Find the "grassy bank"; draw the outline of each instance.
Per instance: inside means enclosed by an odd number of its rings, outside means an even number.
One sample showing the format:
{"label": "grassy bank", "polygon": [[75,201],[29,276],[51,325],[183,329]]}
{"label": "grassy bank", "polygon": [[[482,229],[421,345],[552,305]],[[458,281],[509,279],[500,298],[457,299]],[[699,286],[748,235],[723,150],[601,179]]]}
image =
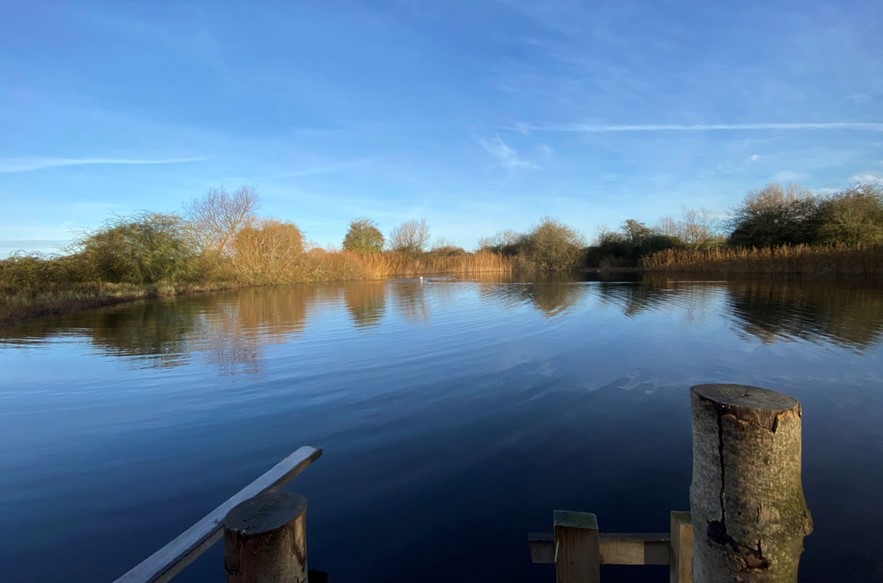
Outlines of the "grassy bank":
{"label": "grassy bank", "polygon": [[793,245],[759,249],[723,247],[708,249],[675,248],[662,251],[641,259],[642,269],[653,272],[676,273],[702,273],[727,275],[797,275],[868,277],[880,277],[883,266],[883,245],[860,247]]}
{"label": "grassy bank", "polygon": [[84,309],[106,306],[139,300],[207,292],[233,288],[235,284],[214,283],[169,285],[157,284],[146,285],[113,283],[88,282],[84,283],[53,284],[36,287],[13,287],[6,285],[0,285],[0,326],[10,325],[20,321],[46,316],[65,314]]}
{"label": "grassy bank", "polygon": [[474,273],[508,273],[512,271],[510,260],[498,254],[487,252],[453,254],[425,253],[416,254],[392,253],[361,255],[355,253],[315,250],[300,255],[284,268],[270,269],[231,264],[219,265],[205,271],[202,280],[170,283],[113,283],[90,281],[88,271],[80,269],[81,261],[71,256],[47,258],[32,256],[16,257],[0,261],[0,326],[38,317],[68,313],[79,310],[145,299],[205,292],[240,287],[328,281],[344,281],[442,274],[463,275]]}

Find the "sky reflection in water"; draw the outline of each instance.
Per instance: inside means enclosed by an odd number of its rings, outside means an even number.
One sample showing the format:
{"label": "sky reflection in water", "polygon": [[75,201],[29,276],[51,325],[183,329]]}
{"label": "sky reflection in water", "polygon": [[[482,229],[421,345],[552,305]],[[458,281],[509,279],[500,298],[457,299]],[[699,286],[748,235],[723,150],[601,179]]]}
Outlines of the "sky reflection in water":
{"label": "sky reflection in water", "polygon": [[[453,560],[464,569],[462,580],[548,581],[554,576],[546,567],[529,565],[525,533],[550,529],[553,508],[593,511],[605,531],[666,531],[668,510],[687,508],[690,473],[688,386],[703,382],[742,382],[787,391],[804,403],[804,482],[817,531],[807,539],[801,581],[881,580],[883,573],[873,542],[883,539],[883,468],[883,403],[880,396],[883,292],[879,286],[767,281],[518,281],[492,277],[469,281],[438,278],[260,289],[121,306],[5,329],[0,347],[0,421],[8,436],[0,445],[0,497],[4,502],[1,537],[13,537],[12,573],[21,581],[108,580],[120,574],[300,444],[323,446],[327,454],[289,488],[308,496],[310,566],[328,571],[335,581],[443,580],[443,567]],[[181,576],[182,582],[221,576],[217,548]],[[662,571],[610,568],[604,581],[658,579]]]}

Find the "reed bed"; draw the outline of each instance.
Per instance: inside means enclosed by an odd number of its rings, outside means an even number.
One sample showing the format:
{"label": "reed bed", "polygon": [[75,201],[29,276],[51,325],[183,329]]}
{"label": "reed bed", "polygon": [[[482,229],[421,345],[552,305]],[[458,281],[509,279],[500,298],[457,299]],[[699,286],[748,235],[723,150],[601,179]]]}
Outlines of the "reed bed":
{"label": "reed bed", "polygon": [[391,253],[364,255],[348,252],[333,252],[313,250],[283,264],[278,261],[267,266],[224,264],[203,272],[222,277],[223,281],[212,278],[206,281],[148,284],[109,283],[96,281],[78,258],[69,256],[59,257],[19,256],[0,261],[0,325],[41,316],[68,313],[76,310],[144,299],[226,289],[233,287],[269,285],[308,282],[358,280],[442,274],[459,275],[482,273],[508,273],[512,271],[511,261],[501,255],[487,252],[450,254],[428,253],[417,254]]}
{"label": "reed bed", "polygon": [[883,246],[822,246],[796,245],[760,249],[754,248],[733,248],[723,247],[708,249],[671,248],[643,258],[641,262],[645,270],[655,272],[680,273],[703,273],[745,275],[799,275],[880,277],[883,264]]}
{"label": "reed bed", "polygon": [[487,252],[465,253],[444,255],[432,253],[418,254],[392,253],[364,255],[359,257],[365,279],[379,279],[393,277],[448,274],[453,275],[464,275],[478,273],[509,273],[514,269],[511,260],[497,253]]}

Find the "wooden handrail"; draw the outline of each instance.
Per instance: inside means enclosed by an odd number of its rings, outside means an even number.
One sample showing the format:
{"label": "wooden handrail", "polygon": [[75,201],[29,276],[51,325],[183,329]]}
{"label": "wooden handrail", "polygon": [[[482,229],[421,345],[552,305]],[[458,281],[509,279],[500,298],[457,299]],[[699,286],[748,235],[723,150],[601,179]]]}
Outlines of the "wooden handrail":
{"label": "wooden handrail", "polygon": [[[668,565],[670,561],[670,543],[671,539],[669,533],[599,533],[600,565]],[[532,564],[555,564],[555,545],[553,533],[528,533],[528,539]]]}
{"label": "wooden handrail", "polygon": [[234,506],[259,494],[278,490],[288,481],[299,474],[322,455],[322,449],[304,445],[298,449],[212,511],[188,529],[116,580],[115,583],[164,583],[170,580],[222,537],[222,524],[225,516]]}
{"label": "wooden handrail", "polygon": [[[532,562],[536,564],[556,564],[556,580],[564,583],[599,580],[598,568],[602,565],[670,565],[670,583],[689,583],[692,579],[693,530],[690,512],[670,512],[670,533],[597,533],[597,517],[591,513],[555,511],[555,533],[528,533],[528,542]],[[573,543],[579,535],[594,537],[590,544],[575,548]],[[587,532],[566,533],[560,533],[562,524],[572,530]],[[560,516],[577,517],[566,523],[559,519]]]}

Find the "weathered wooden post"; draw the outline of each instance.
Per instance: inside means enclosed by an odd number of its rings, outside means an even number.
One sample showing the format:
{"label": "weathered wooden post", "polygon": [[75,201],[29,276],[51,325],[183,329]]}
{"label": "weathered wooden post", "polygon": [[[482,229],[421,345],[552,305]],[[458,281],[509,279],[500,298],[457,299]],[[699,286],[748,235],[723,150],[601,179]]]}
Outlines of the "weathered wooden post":
{"label": "weathered wooden post", "polygon": [[232,509],[224,518],[225,567],[227,583],[307,583],[307,564],[305,527],[306,513],[306,501],[301,495],[285,492],[263,493],[241,503]]}
{"label": "weathered wooden post", "polygon": [[596,515],[582,512],[555,510],[553,514],[554,534],[554,558],[556,566],[556,583],[598,583],[600,570],[601,559],[599,547],[599,535]]}
{"label": "weathered wooden post", "polygon": [[693,546],[693,528],[691,516],[689,512],[672,511],[670,515],[670,583],[689,583],[693,582],[692,568]]}
{"label": "weathered wooden post", "polygon": [[691,390],[692,418],[693,470],[690,501],[694,534],[693,578],[698,582],[796,582],[804,537],[812,531],[812,520],[804,498],[801,480],[801,410],[799,402],[789,396],[762,388],[739,385],[709,385],[695,385]]}

